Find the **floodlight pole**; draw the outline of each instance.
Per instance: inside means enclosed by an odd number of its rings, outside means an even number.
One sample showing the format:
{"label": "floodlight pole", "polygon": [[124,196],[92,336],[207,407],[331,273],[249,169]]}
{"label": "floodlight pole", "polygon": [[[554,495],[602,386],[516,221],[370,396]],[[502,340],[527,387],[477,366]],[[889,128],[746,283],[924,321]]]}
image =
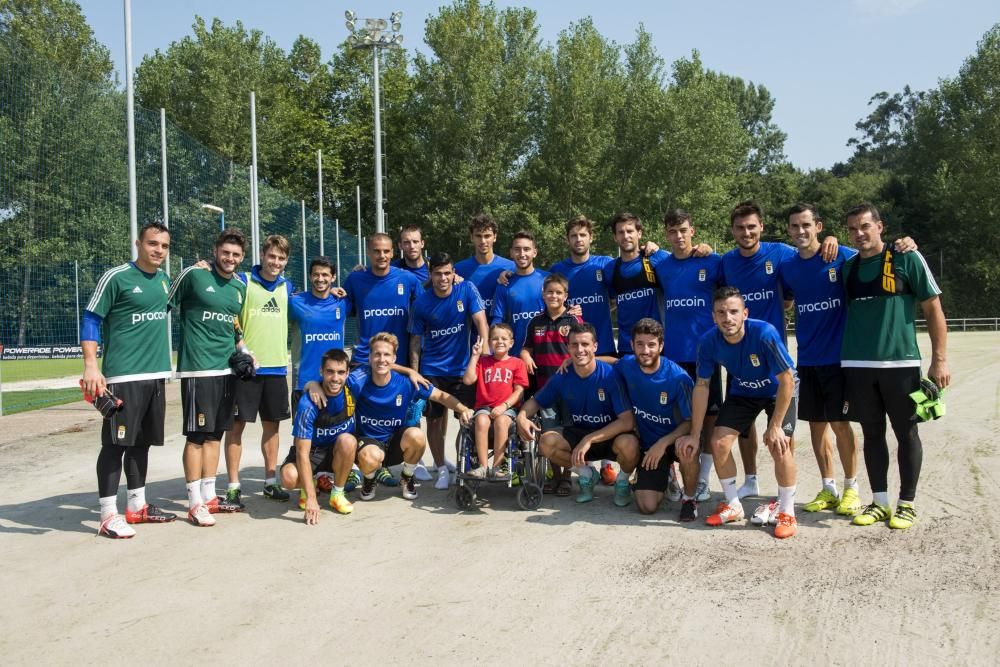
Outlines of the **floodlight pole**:
{"label": "floodlight pole", "polygon": [[132,64],[132,41],[131,0],[124,0],[126,90],[127,112],[127,147],[130,244],[131,259],[136,260],[138,256],[138,249],[136,245],[138,237],[137,212],[137,195],[135,153],[134,100],[134,90]]}
{"label": "floodlight pole", "polygon": [[318,203],[319,227],[319,254],[325,257],[324,228],[323,193],[323,177],[322,150],[317,150],[318,180],[318,189],[317,193]]}
{"label": "floodlight pole", "polygon": [[251,168],[252,174],[252,188],[251,197],[252,221],[253,263],[258,261],[260,249],[259,209],[258,186],[256,120],[256,115],[255,92],[251,90],[250,97],[251,131],[251,140],[252,164]]}
{"label": "floodlight pole", "polygon": [[380,89],[379,82],[380,78],[379,65],[379,47],[372,48],[374,76],[373,82],[374,94],[374,125],[375,180],[376,220],[376,232],[384,233],[382,181],[382,157],[380,111]]}

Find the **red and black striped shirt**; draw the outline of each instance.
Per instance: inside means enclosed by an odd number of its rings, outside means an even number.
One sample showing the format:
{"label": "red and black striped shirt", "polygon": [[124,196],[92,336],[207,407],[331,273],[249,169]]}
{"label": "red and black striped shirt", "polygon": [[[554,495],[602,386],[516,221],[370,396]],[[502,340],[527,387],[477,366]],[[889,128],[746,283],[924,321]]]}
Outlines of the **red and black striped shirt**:
{"label": "red and black striped shirt", "polygon": [[532,318],[529,324],[523,349],[528,351],[537,366],[535,377],[539,391],[569,356],[568,341],[569,328],[574,323],[582,320],[565,312],[554,319],[544,312]]}

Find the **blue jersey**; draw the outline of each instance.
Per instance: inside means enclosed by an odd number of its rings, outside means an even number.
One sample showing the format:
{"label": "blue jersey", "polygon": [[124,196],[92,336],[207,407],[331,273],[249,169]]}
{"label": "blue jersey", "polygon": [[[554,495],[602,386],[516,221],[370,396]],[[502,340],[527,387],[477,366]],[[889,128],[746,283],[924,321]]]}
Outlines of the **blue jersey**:
{"label": "blue jersey", "polygon": [[535,401],[544,408],[552,407],[557,401],[561,400],[566,410],[570,413],[573,425],[593,431],[597,430],[613,422],[618,415],[630,409],[624,398],[624,394],[613,367],[601,361],[597,361],[595,371],[585,378],[580,378],[577,374],[574,366],[569,366],[566,372],[552,376],[541,390],[534,395]]}
{"label": "blue jersey", "polygon": [[390,267],[389,272],[381,277],[374,275],[371,270],[351,272],[344,285],[358,318],[358,342],[353,351],[352,361],[367,364],[369,356],[369,339],[379,332],[391,333],[397,337],[399,344],[396,363],[406,366],[409,346],[409,339],[407,328],[411,303],[422,290],[419,280],[410,272]]}
{"label": "blue jersey", "polygon": [[409,334],[423,336],[419,372],[426,376],[463,376],[470,356],[470,339],[474,331],[472,316],[484,310],[482,300],[475,286],[469,280],[454,285],[450,295],[438,298],[433,289],[426,289],[415,301],[412,307]]}
{"label": "blue jersey", "polygon": [[840,353],[847,315],[845,291],[841,278],[844,263],[858,253],[854,249],[839,247],[837,257],[829,263],[824,261],[819,251],[809,259],[802,259],[797,253],[779,266],[780,280],[784,288],[794,292],[798,365],[818,366],[840,364]]}
{"label": "blue jersey", "polygon": [[407,271],[415,275],[423,286],[429,279],[429,265],[425,260],[420,267],[413,268],[409,266],[403,258],[392,259],[391,266]]}
{"label": "blue jersey", "polygon": [[568,305],[580,305],[582,310],[582,319],[593,325],[597,333],[598,349],[597,353],[601,355],[613,355],[616,350],[612,324],[608,290],[604,282],[604,277],[614,260],[608,256],[591,255],[586,262],[575,263],[569,258],[552,266],[549,272],[562,274],[569,281],[569,292]]}
{"label": "blue jersey", "polygon": [[293,365],[294,389],[301,390],[308,381],[321,381],[321,358],[326,351],[333,348],[344,349],[344,329],[346,320],[351,310],[351,303],[349,298],[340,298],[330,295],[323,299],[317,298],[310,291],[292,295],[289,301],[289,317],[298,333],[293,333]]}
{"label": "blue jersey", "polygon": [[785,341],[784,299],[792,297],[785,293],[778,278],[778,268],[783,261],[797,255],[797,251],[792,247],[783,243],[761,242],[759,250],[751,257],[743,257],[737,248],[726,253],[723,257],[723,280],[725,284],[739,289],[743,296],[751,318],[769,322],[779,332],[781,339]]}
{"label": "blue jersey", "polygon": [[655,444],[659,439],[671,433],[682,423],[691,419],[691,395],[694,385],[693,381],[682,368],[665,357],[661,357],[659,369],[649,375],[643,371],[634,355],[627,355],[615,364],[614,368],[632,405],[636,420],[641,449],[645,451]]}
{"label": "blue jersey", "polygon": [[725,367],[730,378],[728,395],[743,396],[757,398],[775,398],[777,394],[777,375],[789,369],[794,369],[792,360],[777,330],[771,324],[758,320],[746,319],[744,336],[738,343],[730,344],[724,338],[722,333],[716,328],[706,333],[699,339],[697,369],[698,378],[706,379],[711,377],[717,363]]}
{"label": "blue jersey", "polygon": [[668,256],[664,251],[660,250],[647,258],[653,270],[651,274],[644,267],[642,254],[629,261],[614,260],[604,273],[604,282],[609,292],[615,299],[617,311],[618,335],[618,353],[623,354],[631,353],[631,329],[639,320],[648,317],[662,322],[660,302],[661,294],[656,283],[655,267]]}
{"label": "blue jersey", "polygon": [[321,409],[315,405],[307,394],[301,397],[297,406],[293,428],[293,438],[312,440],[312,447],[331,447],[341,434],[353,432],[355,427],[354,406],[346,405],[347,391],[342,391],[336,396],[327,396],[327,406]]}
{"label": "blue jersey", "polygon": [[356,407],[357,433],[359,437],[373,438],[387,444],[395,432],[406,426],[407,412],[413,400],[428,400],[434,387],[416,389],[409,379],[393,371],[390,372],[390,381],[382,388],[374,383],[367,367],[360,367],[348,376],[347,387],[354,397]]}
{"label": "blue jersey", "polygon": [[671,254],[654,268],[663,293],[664,315],[664,355],[673,361],[690,363],[696,361],[697,341],[700,336],[715,326],[712,317],[713,293],[722,281],[722,258],[715,253],[705,257],[690,256],[681,260]]}
{"label": "blue jersey", "polygon": [[512,260],[495,255],[490,263],[480,264],[473,256],[460,261],[454,265],[455,272],[465,280],[470,281],[476,286],[484,302],[486,312],[491,314],[495,293],[498,286],[497,279],[503,271],[515,272],[516,266]]}
{"label": "blue jersey", "polygon": [[511,325],[514,331],[514,343],[510,352],[510,356],[518,356],[524,344],[528,327],[532,318],[544,311],[545,307],[542,295],[543,280],[549,273],[535,268],[532,273],[527,275],[511,275],[508,285],[500,285],[496,291],[490,320],[491,324],[505,322]]}

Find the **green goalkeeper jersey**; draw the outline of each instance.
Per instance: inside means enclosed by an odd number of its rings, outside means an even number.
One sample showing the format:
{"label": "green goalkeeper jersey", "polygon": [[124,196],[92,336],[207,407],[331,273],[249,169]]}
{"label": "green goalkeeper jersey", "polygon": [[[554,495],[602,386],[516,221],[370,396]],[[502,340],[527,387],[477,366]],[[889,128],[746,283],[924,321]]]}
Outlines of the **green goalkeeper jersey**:
{"label": "green goalkeeper jersey", "polygon": [[240,336],[239,317],[247,291],[244,284],[234,276],[228,279],[221,277],[214,269],[206,270],[192,266],[185,269],[177,276],[170,292],[170,304],[180,310],[181,338],[178,352],[177,377],[190,377],[224,375],[231,373],[228,361]]}
{"label": "green goalkeeper jersey", "polygon": [[169,286],[169,279],[161,269],[149,274],[142,271],[131,262],[109,270],[102,275],[88,304],[86,310],[102,318],[102,335],[103,347],[102,372],[109,383],[116,383],[169,377],[171,373],[169,335],[166,320]]}

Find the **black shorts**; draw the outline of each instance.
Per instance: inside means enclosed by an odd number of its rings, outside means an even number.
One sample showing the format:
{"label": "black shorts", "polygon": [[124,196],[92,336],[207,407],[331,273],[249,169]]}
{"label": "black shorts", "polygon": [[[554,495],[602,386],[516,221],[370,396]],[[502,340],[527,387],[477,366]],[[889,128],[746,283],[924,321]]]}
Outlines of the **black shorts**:
{"label": "black shorts", "polygon": [[230,374],[224,375],[181,378],[181,390],[183,417],[182,433],[186,436],[197,434],[206,434],[205,440],[219,440],[224,432],[231,429],[234,421],[236,376]]}
{"label": "black shorts", "polygon": [[[332,473],[334,446],[324,447],[311,447],[309,455],[312,470],[314,475],[320,472]],[[293,445],[290,449],[282,465],[297,465],[297,448]]]}
{"label": "black shorts", "polygon": [[103,419],[102,434],[102,445],[131,446],[162,446],[164,441],[165,394],[164,387],[164,379],[148,379],[108,384],[108,390],[115,396],[123,401],[123,407],[108,419]]}
{"label": "black shorts", "polygon": [[403,434],[407,427],[404,427],[394,432],[387,443],[370,437],[364,437],[358,438],[358,451],[369,445],[378,446],[384,453],[384,457],[382,465],[386,467],[397,465],[403,462],[403,454],[401,446],[401,442]]}
{"label": "black shorts", "polygon": [[847,421],[846,384],[844,374],[839,364],[817,366],[799,366],[797,370],[799,379],[799,392],[798,419],[811,422],[826,422]]}
{"label": "black shorts", "polygon": [[636,469],[636,473],[637,477],[635,486],[635,490],[647,490],[661,493],[665,493],[667,489],[669,477],[668,476],[670,469],[674,462],[678,460],[675,445],[671,444],[667,448],[657,467],[652,470],[646,470],[642,467],[640,458],[640,464]]}
{"label": "black shorts", "polygon": [[[449,376],[427,376],[427,380],[431,382],[434,387],[455,397],[464,405],[470,409],[475,405],[476,385],[464,385],[461,377]],[[437,419],[444,415],[447,408],[441,404],[427,400],[425,415],[428,419]]]}
{"label": "black shorts", "polygon": [[[721,374],[721,369],[719,365],[715,364],[713,373],[710,379],[709,386],[709,397],[707,410],[706,414],[710,416],[717,415],[723,402],[723,396]],[[688,375],[695,382],[697,382],[697,362],[676,362]]]}
{"label": "black shorts", "polygon": [[258,414],[262,421],[279,422],[290,418],[287,377],[283,375],[258,375],[246,380],[236,382],[236,409],[235,418],[242,422],[256,423]]}
{"label": "black shorts", "polygon": [[844,367],[848,401],[848,420],[862,423],[877,421],[884,423],[886,416],[897,419],[915,414],[915,405],[908,395],[918,390],[921,376],[921,367],[872,368]]}
{"label": "black shorts", "polygon": [[[617,455],[613,450],[614,437],[613,439],[593,444],[586,453],[584,457],[586,461],[603,460],[617,460]],[[569,444],[571,448],[575,448],[584,437],[592,433],[598,429],[591,429],[575,426],[567,426],[562,429],[562,436]]]}
{"label": "black shorts", "polygon": [[[742,435],[747,434],[761,411],[765,411],[769,419],[773,414],[775,406],[775,399],[769,398],[759,398],[729,395],[725,400],[718,414],[715,426],[728,428],[736,431]],[[793,435],[796,422],[797,404],[797,398],[793,397],[787,410],[782,423],[782,429],[789,438]]]}

